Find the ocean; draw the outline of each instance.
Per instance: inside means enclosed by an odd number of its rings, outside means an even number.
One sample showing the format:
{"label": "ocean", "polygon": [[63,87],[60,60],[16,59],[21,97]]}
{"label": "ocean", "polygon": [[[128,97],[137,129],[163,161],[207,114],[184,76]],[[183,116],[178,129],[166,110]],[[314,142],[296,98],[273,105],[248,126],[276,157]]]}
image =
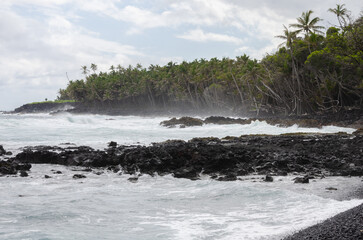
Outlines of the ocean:
{"label": "ocean", "polygon": [[[128,182],[129,175],[100,169],[95,172],[81,172],[79,168],[66,166],[33,164],[27,178],[8,176],[0,177],[0,239],[170,239],[279,239],[298,230],[320,222],[338,213],[363,203],[360,199],[338,200],[326,187],[335,187],[340,191],[346,191],[361,184],[361,178],[330,177],[304,185],[292,183],[294,176],[276,177],[272,184],[261,181],[262,176],[245,176],[244,181],[224,182],[215,181],[205,176],[200,180],[176,179],[169,175],[152,177],[144,174],[136,183]],[[167,128],[160,126],[160,122],[169,118],[165,117],[110,116],[96,115],[65,115],[34,114],[18,115],[0,114],[0,145],[16,154],[24,146],[73,144],[78,146],[85,145],[100,149],[106,148],[108,142],[115,141],[121,144],[131,144],[146,145],[171,139],[188,140],[195,137],[214,137],[237,136],[248,134],[278,134],[296,132],[317,132],[324,133],[345,132],[352,133],[354,129],[329,126],[320,129],[292,127],[285,128],[273,126],[257,121],[247,125],[218,125],[210,124],[199,127],[175,128]],[[79,179],[71,178],[76,173],[86,174],[87,178]],[[57,170],[63,174],[54,174]],[[46,180],[45,175],[52,176]]]}

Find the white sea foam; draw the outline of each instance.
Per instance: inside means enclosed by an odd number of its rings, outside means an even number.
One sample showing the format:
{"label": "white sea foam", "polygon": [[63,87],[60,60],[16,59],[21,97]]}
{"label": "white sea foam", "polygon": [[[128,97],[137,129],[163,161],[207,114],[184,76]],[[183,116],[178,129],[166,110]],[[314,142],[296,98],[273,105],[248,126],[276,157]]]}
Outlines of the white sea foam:
{"label": "white sea foam", "polygon": [[168,118],[162,117],[111,116],[97,115],[75,115],[67,114],[54,116],[47,114],[38,114],[16,115],[0,114],[0,143],[6,147],[11,149],[28,145],[56,145],[69,142],[79,145],[88,145],[98,148],[104,148],[109,141],[116,141],[121,144],[149,144],[153,142],[158,142],[170,139],[177,139],[188,140],[195,137],[214,137],[237,136],[248,134],[279,134],[295,132],[313,132],[328,133],[343,132],[352,133],[355,129],[332,126],[326,126],[322,128],[301,128],[295,125],[287,128],[279,127],[270,125],[265,122],[255,121],[247,125],[231,124],[233,125],[222,125],[208,124],[203,126],[183,128],[168,128],[160,126],[160,122]]}
{"label": "white sea foam", "polygon": [[[287,234],[307,226],[314,224],[338,213],[363,203],[363,200],[339,201],[310,194],[309,187],[321,188],[322,192],[328,186],[335,186],[343,181],[347,184],[359,184],[356,178],[329,178],[329,182],[318,182],[307,185],[305,191],[290,191],[296,186],[290,177],[280,177],[278,181],[271,183],[249,181],[221,182],[208,179],[193,181],[185,179],[176,179],[170,176],[158,177],[142,176],[137,183],[127,182],[128,175],[120,175],[109,172],[99,175],[82,171],[88,178],[75,180],[72,175],[79,172],[72,171],[72,167],[52,165],[34,165],[30,174],[31,178],[0,178],[0,190],[2,197],[0,204],[0,239],[178,239],[182,240],[199,239],[278,239]],[[51,169],[60,170],[64,174],[53,174]],[[49,179],[45,179],[44,174],[53,176]]]}

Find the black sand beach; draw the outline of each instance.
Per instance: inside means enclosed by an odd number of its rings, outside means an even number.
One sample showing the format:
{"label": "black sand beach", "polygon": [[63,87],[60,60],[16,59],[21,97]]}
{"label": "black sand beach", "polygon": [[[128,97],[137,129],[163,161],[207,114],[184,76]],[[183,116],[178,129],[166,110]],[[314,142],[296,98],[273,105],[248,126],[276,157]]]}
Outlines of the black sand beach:
{"label": "black sand beach", "polygon": [[288,237],[284,238],[284,240],[344,240],[356,240],[363,239],[363,204],[362,204],[354,208],[339,214],[320,223],[305,229],[294,234]]}

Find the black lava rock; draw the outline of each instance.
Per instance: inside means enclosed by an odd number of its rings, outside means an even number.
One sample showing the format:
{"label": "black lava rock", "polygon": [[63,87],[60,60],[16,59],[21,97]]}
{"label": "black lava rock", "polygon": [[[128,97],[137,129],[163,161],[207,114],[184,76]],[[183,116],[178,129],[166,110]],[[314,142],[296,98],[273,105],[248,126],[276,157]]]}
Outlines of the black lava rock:
{"label": "black lava rock", "polygon": [[174,177],[179,178],[185,178],[194,179],[198,178],[199,175],[197,171],[196,170],[196,169],[190,167],[188,168],[183,168],[179,169],[174,172]]}
{"label": "black lava rock", "polygon": [[309,183],[309,177],[303,176],[305,177],[297,177],[294,179],[294,183],[301,183],[305,184]]}
{"label": "black lava rock", "polygon": [[[10,163],[4,164],[1,172],[13,173],[19,170],[19,164],[23,164],[22,167],[30,167],[30,163],[43,163],[82,167],[87,169],[105,167],[114,172],[118,172],[122,169],[124,173],[133,175],[138,172],[152,176],[156,173],[160,175],[171,174],[178,178],[198,179],[200,173],[212,176],[222,176],[218,180],[236,180],[238,176],[255,173],[284,175],[294,172],[303,175],[309,174],[319,176],[323,172],[333,176],[363,176],[362,148],[363,144],[363,135],[354,136],[341,134],[303,135],[296,135],[227,137],[223,139],[213,138],[196,138],[189,141],[172,140],[147,146],[126,146],[114,144],[104,151],[96,150],[86,146],[61,148],[60,147],[42,146],[27,148],[8,161],[18,165],[13,171]],[[295,179],[297,183],[305,183],[309,182],[309,176]]]}
{"label": "black lava rock", "polygon": [[0,145],[0,156],[7,154],[6,153],[6,152],[2,145]]}
{"label": "black lava rock", "polygon": [[74,173],[73,178],[76,179],[86,178],[86,176],[82,174],[75,174]]}
{"label": "black lava rock", "polygon": [[129,181],[133,183],[136,183],[138,181],[138,177],[132,177],[128,178],[128,182]]}
{"label": "black lava rock", "polygon": [[235,173],[231,173],[225,176],[222,176],[216,179],[219,181],[233,181],[237,180],[237,175]]}
{"label": "black lava rock", "polygon": [[112,141],[108,143],[108,146],[111,147],[117,147],[117,142]]}
{"label": "black lava rock", "polygon": [[22,163],[15,161],[10,160],[6,161],[0,161],[0,175],[13,175],[18,173],[18,171],[28,171],[31,167],[32,166],[28,163]]}
{"label": "black lava rock", "polygon": [[273,178],[271,175],[266,175],[265,179],[263,180],[266,182],[273,182],[274,179]]}
{"label": "black lava rock", "polygon": [[182,117],[178,119],[176,118],[172,118],[172,119],[161,122],[160,125],[168,127],[174,127],[177,125],[183,125],[184,127],[189,126],[201,126],[203,125],[203,121],[201,119],[189,117]]}

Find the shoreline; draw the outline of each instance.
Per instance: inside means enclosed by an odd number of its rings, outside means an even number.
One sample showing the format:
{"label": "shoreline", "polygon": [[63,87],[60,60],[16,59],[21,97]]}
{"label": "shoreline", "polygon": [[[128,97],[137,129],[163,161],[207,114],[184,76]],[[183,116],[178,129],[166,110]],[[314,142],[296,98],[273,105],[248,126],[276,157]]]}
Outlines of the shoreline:
{"label": "shoreline", "polygon": [[343,239],[352,240],[362,239],[363,235],[363,203],[358,206],[338,214],[322,222],[309,227],[304,229],[282,239],[285,240],[319,240],[324,239],[335,240],[339,240]]}
{"label": "shoreline", "polygon": [[[335,240],[339,240],[343,239],[350,240],[363,239],[363,202],[362,204],[337,214],[329,218],[315,224],[292,233],[285,236],[280,240],[320,240],[324,239]],[[341,199],[339,200],[363,199],[363,179],[361,179],[362,184],[351,192],[350,192]]]}

